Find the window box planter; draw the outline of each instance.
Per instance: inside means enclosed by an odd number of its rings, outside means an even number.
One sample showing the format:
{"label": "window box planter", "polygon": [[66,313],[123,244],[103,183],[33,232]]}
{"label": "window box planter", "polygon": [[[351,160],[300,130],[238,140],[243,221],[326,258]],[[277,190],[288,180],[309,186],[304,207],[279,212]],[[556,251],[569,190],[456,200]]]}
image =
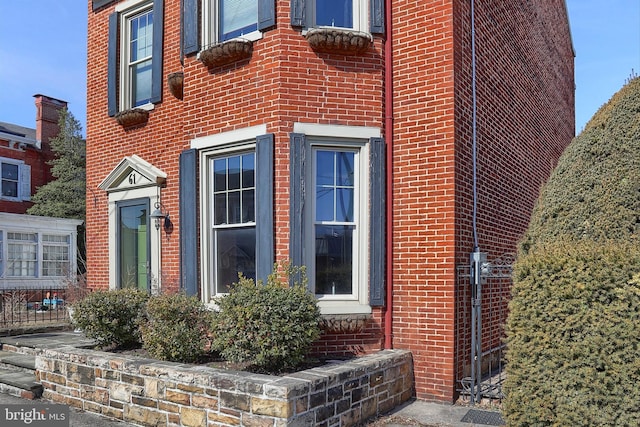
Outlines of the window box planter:
{"label": "window box planter", "polygon": [[139,108],[122,111],[116,114],[115,118],[118,124],[122,125],[126,129],[143,125],[147,123],[149,115],[149,111]]}
{"label": "window box planter", "polygon": [[183,100],[183,94],[184,72],[175,72],[168,75],[167,79],[169,91],[176,99]]}
{"label": "window box planter", "polygon": [[363,32],[332,28],[315,28],[308,30],[305,37],[314,51],[328,53],[338,53],[348,55],[357,55],[366,51],[369,47],[372,41],[371,35]]}
{"label": "window box planter", "polygon": [[252,51],[252,43],[250,40],[240,39],[233,39],[212,46],[200,52],[199,58],[202,63],[209,68],[228,64],[251,57]]}
{"label": "window box planter", "polygon": [[322,317],[320,326],[323,331],[329,333],[355,333],[361,331],[372,317],[368,315],[327,315]]}

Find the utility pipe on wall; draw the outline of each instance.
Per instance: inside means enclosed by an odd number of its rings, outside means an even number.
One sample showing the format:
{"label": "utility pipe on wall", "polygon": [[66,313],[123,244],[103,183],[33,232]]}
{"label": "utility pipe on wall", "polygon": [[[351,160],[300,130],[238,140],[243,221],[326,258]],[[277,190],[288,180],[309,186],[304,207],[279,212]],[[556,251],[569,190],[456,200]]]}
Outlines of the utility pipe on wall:
{"label": "utility pipe on wall", "polygon": [[393,75],[392,28],[392,0],[385,0],[385,19],[384,66],[384,99],[385,105],[384,112],[385,116],[384,123],[386,147],[386,291],[384,321],[384,349],[393,349],[393,341],[392,337],[393,327],[393,233]]}

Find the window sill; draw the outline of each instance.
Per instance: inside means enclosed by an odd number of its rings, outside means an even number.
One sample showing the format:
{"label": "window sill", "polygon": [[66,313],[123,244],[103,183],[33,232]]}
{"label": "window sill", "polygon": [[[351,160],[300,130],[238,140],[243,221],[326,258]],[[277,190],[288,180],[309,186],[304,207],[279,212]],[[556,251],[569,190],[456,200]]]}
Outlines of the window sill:
{"label": "window sill", "polygon": [[323,315],[320,325],[323,331],[331,333],[356,333],[362,331],[366,325],[372,318],[370,314],[350,314],[340,315],[335,314],[331,315]]}
{"label": "window sill", "polygon": [[148,122],[149,112],[146,108],[135,108],[133,109],[125,110],[120,112],[115,115],[115,119],[123,128],[128,129],[145,125]]}
{"label": "window sill", "polygon": [[253,41],[240,38],[236,38],[212,46],[200,52],[198,58],[206,67],[211,68],[228,64],[249,58],[251,58]]}
{"label": "window sill", "polygon": [[336,53],[348,55],[359,55],[366,51],[369,47],[372,41],[372,36],[368,33],[348,29],[328,28],[314,28],[308,30],[304,36],[307,40],[314,51],[326,53]]}

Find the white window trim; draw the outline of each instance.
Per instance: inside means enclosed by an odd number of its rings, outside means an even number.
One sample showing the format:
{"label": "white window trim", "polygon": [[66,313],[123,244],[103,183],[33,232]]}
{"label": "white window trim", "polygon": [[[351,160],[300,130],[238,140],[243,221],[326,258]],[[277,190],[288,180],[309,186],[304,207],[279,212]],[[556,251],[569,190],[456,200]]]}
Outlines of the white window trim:
{"label": "white window trim", "polygon": [[[0,158],[0,199],[5,200],[14,201],[18,201],[29,200],[29,197],[25,197],[23,193],[23,181],[22,172],[25,162],[23,161],[10,158]],[[2,163],[12,164],[18,166],[17,189],[17,197],[13,197],[2,195],[1,185],[3,179],[1,175],[2,171]]]}
{"label": "white window trim", "polygon": [[[217,18],[217,7],[212,5],[213,1],[217,3],[220,0],[202,0],[202,14],[201,19],[202,23],[201,27],[202,31],[202,42],[201,44],[205,49],[210,46],[223,42],[223,41],[218,40],[218,32],[214,30],[214,26],[217,31],[218,16]],[[254,32],[248,33],[236,38],[236,39],[240,39],[252,41],[256,41],[262,39],[264,34],[259,30],[255,30]],[[257,15],[256,17],[256,23],[257,21]]]}
{"label": "white window trim", "polygon": [[[358,225],[359,232],[357,245],[360,250],[358,254],[358,283],[353,285],[358,286],[358,300],[339,300],[323,298],[318,300],[318,305],[322,314],[368,314],[372,312],[369,303],[369,177],[368,165],[369,161],[369,138],[379,138],[381,134],[380,128],[368,126],[353,126],[295,122],[293,126],[293,132],[305,134],[310,143],[313,151],[317,146],[336,148],[359,148],[359,181],[358,204],[361,208],[359,214],[361,219]],[[309,216],[312,203],[306,202],[305,206],[307,219],[304,225],[306,236],[314,235],[309,227],[313,226],[313,216]],[[316,255],[310,238],[304,243],[307,256]],[[304,180],[312,179],[313,168],[310,167]],[[313,272],[308,271],[309,280],[311,284]],[[308,266],[311,260],[304,259],[304,263]],[[308,245],[311,245],[311,253]]]}
{"label": "white window trim", "polygon": [[[315,151],[325,148],[332,150],[344,149],[357,152],[356,168],[358,172],[354,198],[356,196],[354,210],[356,227],[353,258],[354,265],[353,282],[354,289],[351,295],[322,296],[317,299],[322,314],[364,314],[371,313],[371,308],[369,304],[369,279],[368,275],[369,255],[368,251],[369,243],[368,231],[369,227],[368,209],[369,203],[368,189],[369,185],[368,163],[369,149],[367,140],[362,140],[362,133],[358,140],[344,138],[311,136],[307,134],[311,146],[312,158],[315,159]],[[315,295],[314,281],[315,277],[315,239],[310,237],[315,235],[315,190],[308,193],[309,197],[306,204],[305,222],[304,226],[308,237],[304,243],[307,258],[303,261],[307,267],[310,287]],[[315,161],[308,169],[306,180],[312,188],[316,187],[310,183],[315,183]],[[322,128],[328,131],[330,128]]]}
{"label": "white window trim", "polygon": [[212,236],[211,199],[212,189],[211,176],[209,168],[210,160],[221,155],[226,155],[251,151],[255,152],[257,136],[267,133],[265,124],[192,139],[191,148],[199,149],[200,189],[200,237],[200,254],[201,296],[203,302],[213,308],[217,307],[214,299],[222,294],[215,294],[213,290],[215,282],[215,267],[213,263],[214,244]]}
{"label": "white window trim", "polygon": [[[153,0],[131,0],[117,5],[115,9],[119,14],[118,18],[120,31],[119,38],[120,44],[119,91],[119,111],[123,111],[134,108],[138,108],[150,111],[156,107],[150,102],[136,107],[132,106],[131,92],[130,94],[131,82],[129,75],[129,40],[128,36],[129,32],[127,23],[129,18],[133,15],[149,10],[153,11]],[[151,58],[153,62],[153,54]]]}

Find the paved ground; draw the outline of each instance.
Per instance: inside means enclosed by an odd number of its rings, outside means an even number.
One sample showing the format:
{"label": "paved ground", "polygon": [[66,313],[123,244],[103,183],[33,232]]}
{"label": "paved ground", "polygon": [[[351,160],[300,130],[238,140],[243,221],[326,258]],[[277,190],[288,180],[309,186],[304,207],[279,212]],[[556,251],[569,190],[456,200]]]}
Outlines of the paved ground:
{"label": "paved ground", "polygon": [[[94,414],[77,410],[71,407],[69,410],[70,419],[69,426],[72,427],[137,427],[133,424],[127,423],[121,421],[113,420]],[[46,405],[48,402],[44,400],[28,400],[2,393],[0,393],[0,405],[8,405],[12,404],[27,405]]]}
{"label": "paved ground", "polygon": [[370,421],[366,426],[371,427],[403,427],[410,426],[433,427],[469,427],[500,426],[505,425],[499,413],[499,412],[478,407],[474,407],[462,405],[452,405],[420,401],[414,400],[375,420]]}

